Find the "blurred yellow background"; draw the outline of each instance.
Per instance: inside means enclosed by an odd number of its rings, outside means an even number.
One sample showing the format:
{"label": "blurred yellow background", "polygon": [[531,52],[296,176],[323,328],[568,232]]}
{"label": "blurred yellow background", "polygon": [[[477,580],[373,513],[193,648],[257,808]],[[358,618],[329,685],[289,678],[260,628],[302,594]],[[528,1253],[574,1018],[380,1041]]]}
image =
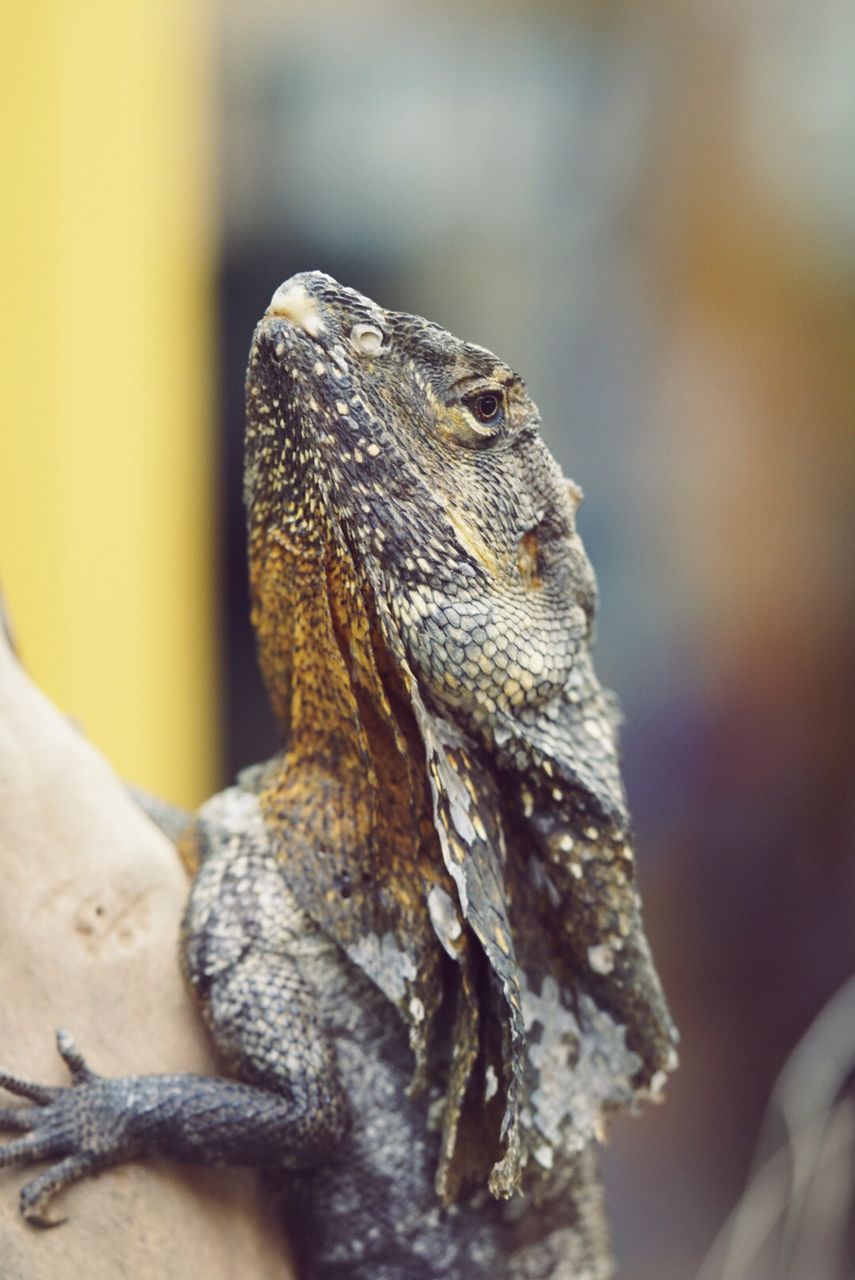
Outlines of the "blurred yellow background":
{"label": "blurred yellow background", "polygon": [[89,0],[79,5],[36,0],[5,12],[0,57],[2,156],[5,192],[0,213],[4,265],[2,313],[0,577],[23,660],[42,687],[82,727],[124,776],[178,802],[197,803],[216,783],[215,626],[213,615],[212,490],[214,459],[211,381],[213,216],[211,170],[212,77],[210,16],[189,0]]}
{"label": "blurred yellow background", "polygon": [[[588,496],[579,523],[601,583],[597,670],[623,700],[625,765],[650,935],[683,1038],[682,1064],[665,1107],[617,1124],[605,1160],[621,1275],[630,1280],[687,1280],[739,1195],[769,1087],[801,1034],[855,966],[855,7],[832,0],[649,0],[502,0],[488,7],[473,0],[256,0],[40,1],[7,12],[0,60],[4,181],[0,494],[0,575],[25,663],[128,779],[190,804],[276,745],[248,631],[240,486],[243,370],[252,327],[277,284],[294,271],[320,267],[386,305],[424,314],[514,363],[540,405],[548,444]],[[822,1229],[829,1246],[804,1265],[752,1262],[752,1280],[840,1280],[855,1267],[855,1230],[844,1211]]]}

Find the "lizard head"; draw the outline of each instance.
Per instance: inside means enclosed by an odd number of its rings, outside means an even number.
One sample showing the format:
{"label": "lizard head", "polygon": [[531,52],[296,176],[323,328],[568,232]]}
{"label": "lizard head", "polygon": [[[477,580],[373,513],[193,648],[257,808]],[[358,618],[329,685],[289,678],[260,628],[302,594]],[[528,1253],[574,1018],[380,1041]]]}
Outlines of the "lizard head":
{"label": "lizard head", "polygon": [[[433,702],[450,704],[488,723],[496,714],[546,702],[565,685],[580,645],[590,637],[596,597],[594,575],[574,526],[581,491],[565,480],[538,433],[539,415],[519,376],[484,348],[458,340],[441,327],[414,316],[388,311],[321,273],[298,275],[278,288],[255,336],[250,368],[251,449],[247,474],[249,507],[271,508],[270,485],[278,486],[277,510],[317,485],[317,506],[333,518],[381,606],[388,604],[419,680]],[[278,451],[279,468],[269,468],[271,446]]]}
{"label": "lizard head", "polygon": [[[446,951],[460,960],[466,989],[474,991],[474,935],[505,1001],[504,1115],[491,1188],[505,1195],[519,1183],[523,1078],[535,1068],[525,1046],[543,1000],[555,990],[595,1068],[594,1106],[573,1112],[573,1065],[565,1081],[531,1095],[556,1098],[558,1109],[536,1120],[542,1138],[566,1126],[585,1142],[597,1131],[599,1108],[626,1102],[673,1065],[675,1036],[643,934],[618,757],[616,706],[596,680],[589,653],[596,599],[594,575],[574,526],[580,491],[564,478],[538,433],[539,415],[520,378],[494,355],[418,317],[389,311],[319,272],[297,275],[278,288],[253,337],[247,380],[246,480],[253,604],[262,668],[290,744],[282,781],[266,801],[273,817],[289,814],[291,859],[302,828],[306,904],[367,969],[369,952],[352,929],[356,906],[362,931],[377,903],[377,929],[389,928],[395,954],[370,975],[420,1017],[439,989],[426,981],[407,988],[401,973],[423,974],[433,953],[422,929],[427,918]],[[375,854],[365,893],[339,911],[335,877],[348,879],[366,850]],[[467,1085],[465,1072],[445,1117],[453,1130]],[[466,1062],[474,1071],[478,1032],[470,1023]],[[413,768],[430,791],[426,814]]]}

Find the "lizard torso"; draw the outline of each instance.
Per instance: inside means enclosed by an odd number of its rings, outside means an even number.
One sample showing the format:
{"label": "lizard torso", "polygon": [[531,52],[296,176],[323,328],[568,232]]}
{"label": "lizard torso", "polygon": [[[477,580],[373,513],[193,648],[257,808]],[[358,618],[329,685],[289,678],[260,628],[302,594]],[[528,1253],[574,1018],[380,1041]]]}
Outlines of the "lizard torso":
{"label": "lizard torso", "polygon": [[[414,1061],[405,1025],[394,1005],[301,908],[270,850],[256,794],[235,787],[212,800],[201,813],[201,831],[205,853],[187,918],[193,937],[210,940],[231,897],[224,882],[241,862],[237,912],[245,913],[240,938],[259,933],[267,955],[294,966],[311,993],[313,1021],[334,1050],[341,1089],[351,1117],[347,1132],[319,1162],[277,1175],[274,1185],[300,1274],[315,1280],[491,1280],[600,1280],[610,1274],[604,1212],[593,1152],[568,1132],[547,1147],[536,1123],[554,1124],[568,1105],[599,1111],[595,1068],[572,1063],[571,1041],[580,1029],[549,985],[539,998],[530,993],[530,1031],[542,1048],[537,1058],[539,1086],[524,1124],[541,1156],[524,1174],[524,1194],[507,1201],[493,1199],[484,1184],[465,1187],[453,1205],[443,1205],[434,1187],[440,1156],[443,1091],[437,1084],[413,1098],[409,1089]],[[622,1036],[609,1029],[596,1044],[613,1071],[631,1072],[637,1061],[625,1048]],[[286,1009],[278,1014],[285,1059],[302,1051],[302,1039],[286,1043],[295,1021]],[[203,965],[190,945],[190,980],[199,980]],[[490,1101],[490,1086],[485,1097],[468,1099],[474,1109]],[[248,874],[246,858],[256,863]],[[575,1099],[559,1095],[575,1090]]]}

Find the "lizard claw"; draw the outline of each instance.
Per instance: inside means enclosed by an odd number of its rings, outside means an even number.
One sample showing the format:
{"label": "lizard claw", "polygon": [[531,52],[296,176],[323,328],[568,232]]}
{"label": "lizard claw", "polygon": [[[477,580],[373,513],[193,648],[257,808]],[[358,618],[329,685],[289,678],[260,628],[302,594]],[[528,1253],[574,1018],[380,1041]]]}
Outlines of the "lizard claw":
{"label": "lizard claw", "polygon": [[97,1171],[100,1166],[98,1161],[89,1153],[77,1153],[64,1159],[25,1184],[20,1193],[19,1201],[21,1214],[30,1225],[42,1228],[50,1228],[62,1225],[69,1220],[64,1216],[60,1217],[51,1215],[49,1206],[56,1195],[67,1186]]}
{"label": "lizard claw", "polygon": [[72,1078],[73,1085],[89,1083],[100,1078],[98,1074],[91,1069],[69,1033],[62,1029],[58,1029],[56,1033],[57,1050],[65,1063]]}

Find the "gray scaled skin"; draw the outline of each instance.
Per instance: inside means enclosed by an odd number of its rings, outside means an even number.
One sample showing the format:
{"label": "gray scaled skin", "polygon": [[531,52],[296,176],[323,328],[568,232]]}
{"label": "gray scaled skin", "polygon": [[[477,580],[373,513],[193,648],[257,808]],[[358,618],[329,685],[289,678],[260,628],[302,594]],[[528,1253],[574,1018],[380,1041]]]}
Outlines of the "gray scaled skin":
{"label": "gray scaled skin", "polygon": [[594,1147],[608,1113],[659,1093],[676,1060],[676,1040],[642,928],[629,821],[618,766],[616,705],[598,683],[589,657],[596,598],[595,579],[574,525],[580,492],[564,478],[538,434],[538,414],[518,376],[493,355],[418,317],[394,313],[315,271],[280,285],[254,335],[247,377],[246,477],[252,605],[262,669],[283,734],[283,752],[207,803],[179,844],[195,875],[182,933],[182,966],[232,1079],[185,1075],[103,1078],[92,1072],[64,1033],[58,1044],[73,1076],[70,1088],[46,1088],[0,1073],[0,1085],[35,1104],[0,1109],[0,1125],[21,1134],[0,1149],[0,1165],[51,1160],[21,1191],[22,1212],[33,1224],[53,1224],[50,1203],[60,1190],[98,1170],[154,1152],[179,1160],[252,1165],[271,1170],[302,1276],[324,1280],[454,1280],[465,1277],[591,1280],[612,1274]]}

